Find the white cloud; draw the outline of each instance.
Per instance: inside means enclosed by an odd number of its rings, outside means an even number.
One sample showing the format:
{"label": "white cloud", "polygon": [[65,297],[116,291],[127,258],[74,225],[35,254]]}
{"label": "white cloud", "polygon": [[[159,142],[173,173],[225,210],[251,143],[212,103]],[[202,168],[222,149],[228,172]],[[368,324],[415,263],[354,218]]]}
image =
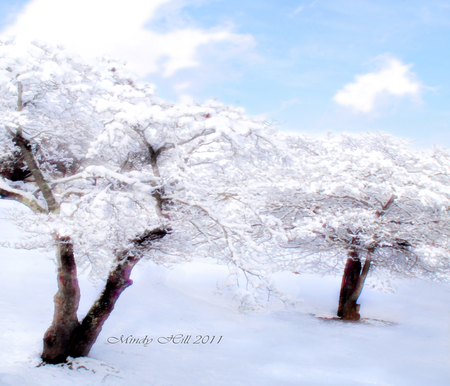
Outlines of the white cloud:
{"label": "white cloud", "polygon": [[2,35],[15,35],[18,41],[42,40],[52,44],[61,44],[83,55],[92,56],[110,55],[127,62],[130,68],[141,76],[160,70],[164,76],[169,76],[181,68],[196,66],[200,64],[196,59],[196,52],[198,47],[205,44],[224,41],[240,46],[252,46],[253,40],[252,36],[232,33],[229,27],[216,28],[212,30],[203,30],[196,28],[185,28],[173,29],[165,34],[148,30],[143,27],[154,15],[157,8],[174,0],[32,0],[18,17],[15,24],[6,29]]}
{"label": "white cloud", "polygon": [[421,85],[414,80],[415,76],[410,70],[411,64],[405,65],[397,59],[389,58],[378,72],[374,72],[363,75],[359,75],[355,76],[356,82],[345,85],[343,89],[338,91],[333,100],[344,106],[351,107],[356,110],[362,112],[367,113],[373,110],[375,105],[376,100],[386,94],[398,96],[403,96],[409,94],[413,95],[419,93]]}

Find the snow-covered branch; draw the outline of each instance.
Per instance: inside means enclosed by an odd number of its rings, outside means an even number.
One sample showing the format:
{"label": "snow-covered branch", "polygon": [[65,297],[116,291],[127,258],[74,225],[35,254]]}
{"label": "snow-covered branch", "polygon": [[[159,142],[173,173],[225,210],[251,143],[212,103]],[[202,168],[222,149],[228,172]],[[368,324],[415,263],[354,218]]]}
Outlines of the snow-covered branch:
{"label": "snow-covered branch", "polygon": [[35,213],[48,213],[46,209],[41,205],[31,193],[28,193],[18,189],[15,189],[10,186],[0,177],[0,195],[4,196],[17,201],[25,205],[31,209]]}

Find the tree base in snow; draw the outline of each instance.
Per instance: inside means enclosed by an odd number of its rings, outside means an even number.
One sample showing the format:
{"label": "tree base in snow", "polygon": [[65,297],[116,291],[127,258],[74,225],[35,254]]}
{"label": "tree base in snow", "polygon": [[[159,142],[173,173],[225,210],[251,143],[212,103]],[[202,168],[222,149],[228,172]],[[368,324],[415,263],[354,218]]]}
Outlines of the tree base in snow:
{"label": "tree base in snow", "polygon": [[397,323],[385,320],[380,319],[362,318],[358,319],[360,320],[346,320],[342,318],[334,316],[322,316],[315,314],[309,314],[312,315],[312,316],[325,322],[336,322],[334,323],[349,322],[355,323],[368,324],[378,326],[384,326],[397,325]]}
{"label": "tree base in snow", "polygon": [[347,302],[342,311],[340,315],[338,312],[338,318],[339,316],[342,320],[349,321],[356,321],[360,320],[360,312],[359,314],[360,305],[355,302]]}

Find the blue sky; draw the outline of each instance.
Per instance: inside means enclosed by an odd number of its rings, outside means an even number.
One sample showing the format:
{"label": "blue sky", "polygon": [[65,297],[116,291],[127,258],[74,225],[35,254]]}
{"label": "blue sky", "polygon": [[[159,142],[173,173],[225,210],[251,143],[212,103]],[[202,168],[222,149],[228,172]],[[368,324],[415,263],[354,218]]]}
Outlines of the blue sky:
{"label": "blue sky", "polygon": [[38,38],[55,44],[61,43],[86,55],[100,55],[106,53],[127,61],[130,67],[149,82],[156,84],[162,97],[175,101],[189,96],[200,102],[212,96],[228,104],[245,107],[250,115],[265,115],[269,121],[277,121],[279,130],[319,135],[327,131],[342,132],[384,131],[415,140],[417,146],[441,145],[450,148],[450,2],[446,0],[370,0],[284,1],[281,6],[279,1],[193,0],[3,0],[0,5],[0,33],[24,39]]}

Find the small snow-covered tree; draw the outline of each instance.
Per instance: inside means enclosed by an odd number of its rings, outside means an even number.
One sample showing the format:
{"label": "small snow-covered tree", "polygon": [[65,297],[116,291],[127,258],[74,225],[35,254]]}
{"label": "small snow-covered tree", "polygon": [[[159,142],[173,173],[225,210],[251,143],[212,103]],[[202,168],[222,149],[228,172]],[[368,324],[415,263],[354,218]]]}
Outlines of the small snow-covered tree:
{"label": "small snow-covered tree", "polygon": [[[266,185],[274,164],[281,162],[273,134],[262,121],[248,118],[242,109],[235,109],[213,101],[202,104],[170,104],[156,97],[152,86],[138,81],[126,72],[123,66],[108,59],[89,64],[59,48],[55,49],[42,43],[36,43],[25,52],[14,45],[5,43],[0,45],[0,194],[22,203],[32,210],[14,215],[27,236],[18,246],[28,248],[38,247],[57,250],[58,284],[53,322],[44,337],[43,360],[48,363],[61,363],[67,358],[87,355],[122,291],[131,285],[130,273],[138,261],[145,257],[161,264],[187,260],[194,253],[198,256],[214,257],[228,265],[235,277],[244,276],[248,283],[239,293],[243,303],[257,302],[262,289],[271,289],[271,282],[265,279],[273,267],[262,257],[267,249],[275,248],[274,238],[281,234],[280,223],[260,210],[267,200],[257,192]],[[92,275],[107,280],[103,292],[81,322],[76,318],[80,292],[77,279],[77,267],[91,270]]]}
{"label": "small snow-covered tree", "polygon": [[446,279],[450,268],[448,256],[450,236],[450,194],[449,153],[441,149],[425,152],[409,148],[408,142],[386,134],[375,134],[369,134],[357,137],[345,135],[312,140],[305,137],[290,137],[289,142],[297,160],[286,193],[274,209],[279,218],[283,219],[290,241],[284,246],[296,252],[288,263],[295,271],[310,270],[317,272],[336,272],[344,268],[337,315],[345,320],[358,320],[360,316],[357,301],[371,266],[375,266],[377,270],[407,276]]}

